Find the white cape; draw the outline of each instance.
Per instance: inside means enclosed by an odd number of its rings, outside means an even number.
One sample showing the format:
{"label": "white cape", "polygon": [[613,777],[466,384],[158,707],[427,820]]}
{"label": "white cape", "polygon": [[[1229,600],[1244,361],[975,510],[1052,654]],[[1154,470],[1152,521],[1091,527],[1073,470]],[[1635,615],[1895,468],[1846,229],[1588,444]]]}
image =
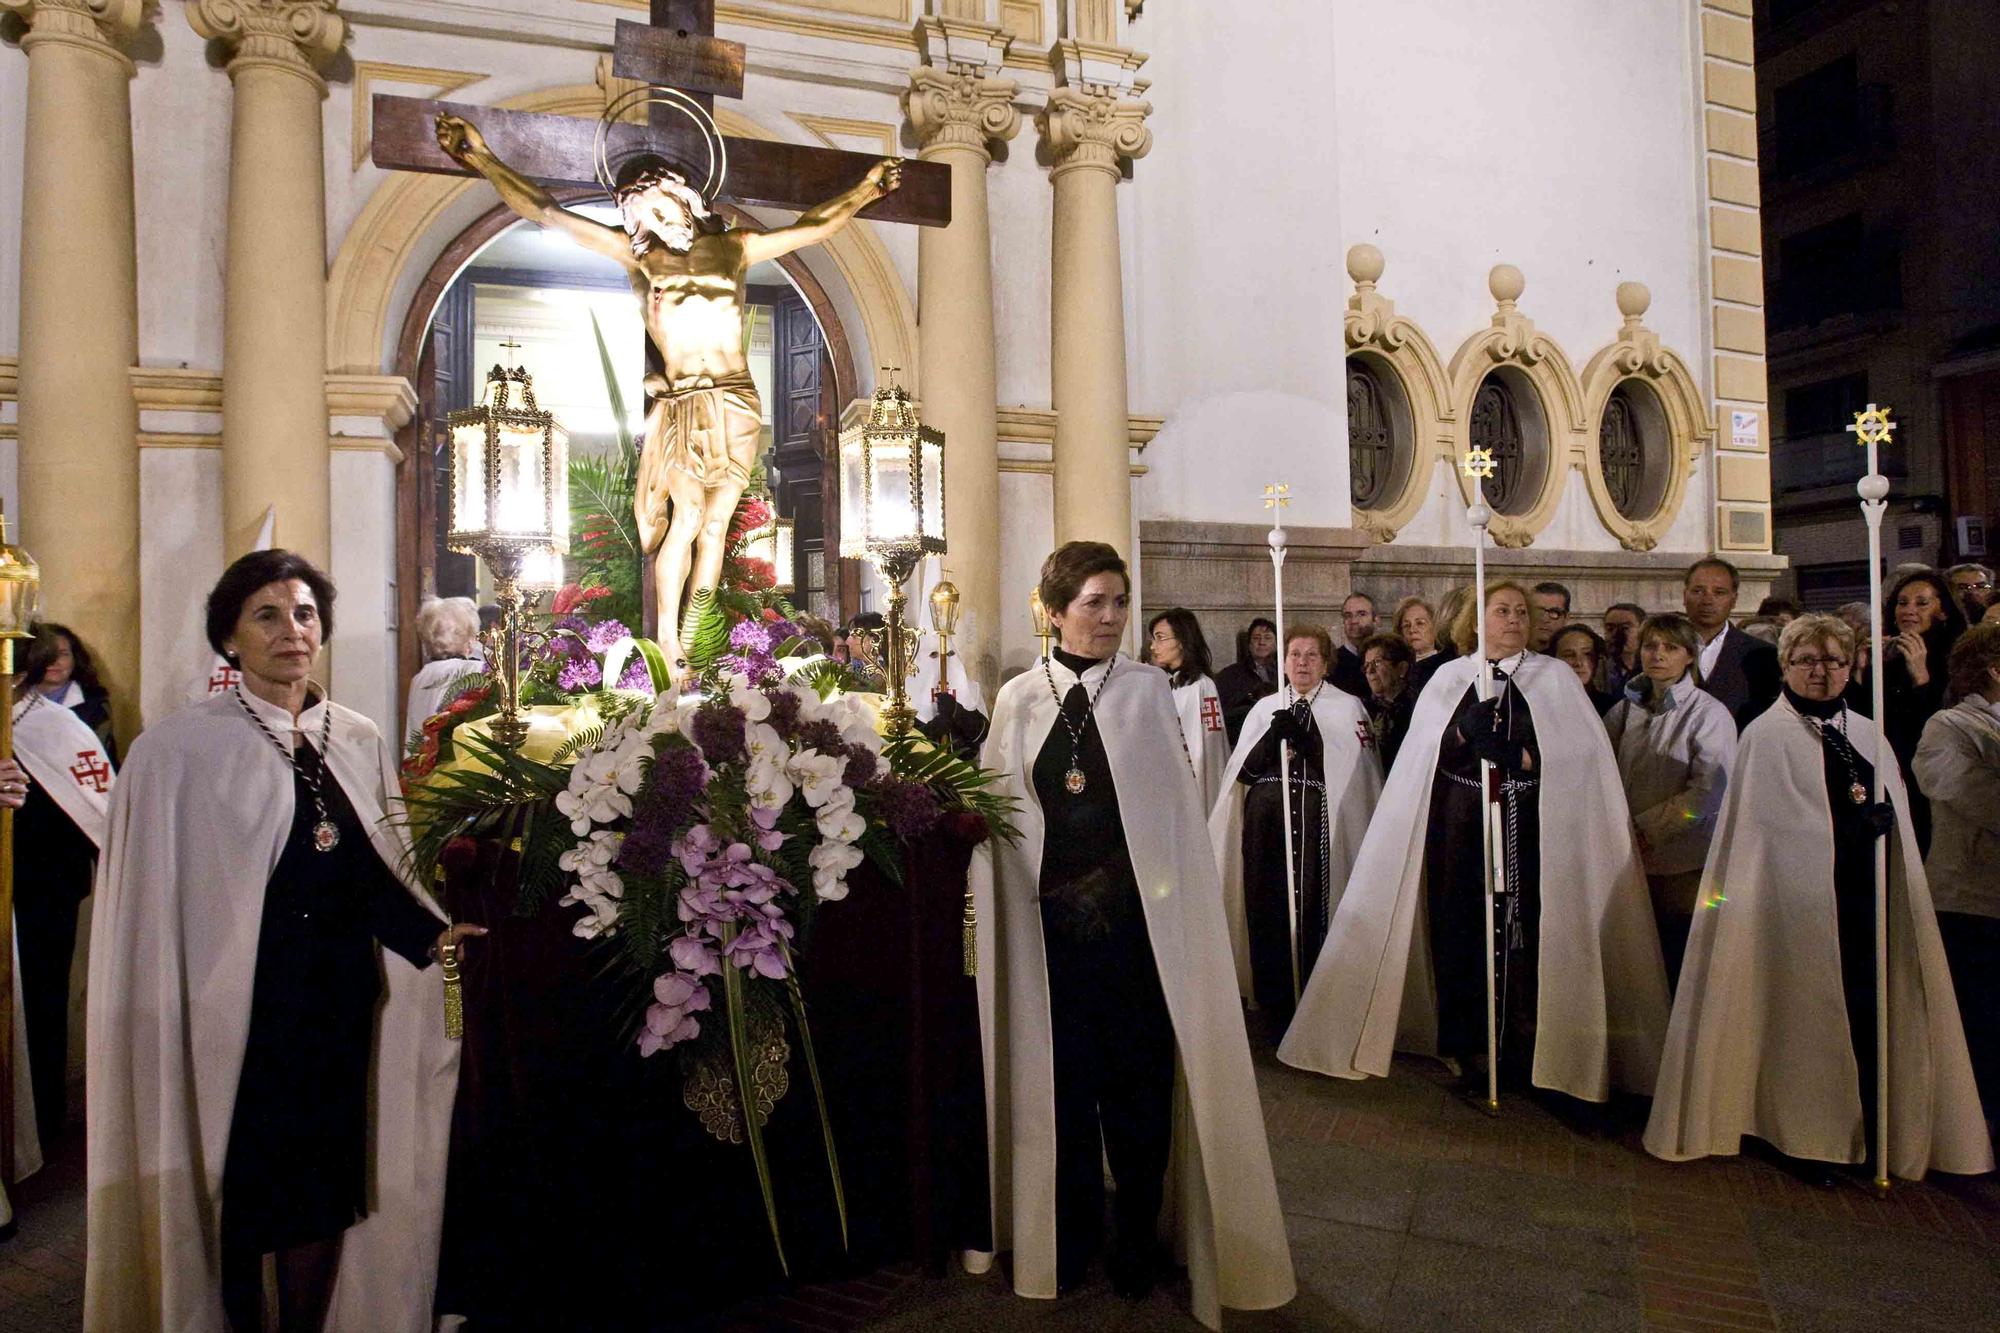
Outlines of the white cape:
{"label": "white cape", "polygon": [[1230,749],[1218,692],[1213,679],[1204,675],[1187,684],[1172,688],[1173,703],[1178,716],[1188,759],[1195,775],[1204,811],[1212,810],[1224,790],[1223,772],[1230,759]]}
{"label": "white cape", "polygon": [[[88,1249],[84,1321],[86,1329],[221,1333],[219,1204],[228,1136],[247,1035],[264,895],[293,821],[293,777],[285,759],[249,719],[233,691],[190,706],[153,725],[134,743],[113,794],[92,939],[87,1027],[88,1109]],[[443,1036],[442,977],[390,954],[375,1055],[367,1219],[347,1232],[328,1330],[334,1333],[414,1333],[430,1327],[457,1047]],[[372,721],[338,705],[318,704],[301,715],[298,726],[316,741],[324,708],[334,710],[326,762],[389,865],[400,867],[404,844],[383,815],[396,787],[389,753]],[[276,730],[290,725],[282,712],[261,704]]]}
{"label": "white cape", "polygon": [[483,660],[476,658],[448,658],[434,660],[425,664],[412,679],[405,706],[403,736],[406,744],[417,739],[424,723],[447,703],[446,692],[455,682],[484,671]]}
{"label": "white cape", "polygon": [[101,852],[104,844],[109,792],[114,779],[113,767],[97,734],[68,708],[35,694],[15,705],[14,732],[15,755],[21,765]]}
{"label": "white cape", "polygon": [[[1604,728],[1573,672],[1555,658],[1529,653],[1511,678],[1530,706],[1541,756],[1539,985],[1532,1083],[1586,1100],[1604,1101],[1613,1087],[1637,1093],[1651,1092],[1667,1021],[1668,991],[1648,891],[1634,845],[1624,793]],[[1444,732],[1477,671],[1473,656],[1441,665],[1424,690],[1353,869],[1348,886],[1296,1016],[1277,1053],[1288,1065],[1345,1078],[1387,1075],[1394,1049],[1435,1053],[1436,1005],[1428,946],[1424,858],[1431,791]]]}
{"label": "white cape", "polygon": [[[1165,1192],[1190,1272],[1195,1316],[1211,1328],[1220,1327],[1220,1307],[1266,1310],[1290,1302],[1297,1290],[1241,1011],[1228,959],[1227,931],[1198,795],[1188,774],[1165,673],[1120,656],[1095,705],[1111,772],[1125,783],[1118,803],[1177,1048],[1175,1139]],[[982,763],[1004,775],[996,789],[1019,802],[1019,843],[984,842],[972,864],[972,884],[979,926],[978,977],[987,1086],[995,1246],[1014,1251],[1014,1287],[1021,1296],[1051,1299],[1057,1294],[1055,1140],[1049,998],[1037,891],[1045,828],[1030,775],[1036,757],[1058,720],[1058,704],[1039,665],[1002,686]],[[1078,677],[1051,660],[1056,688],[1067,691]],[[1102,674],[1086,672],[1094,688]]]}
{"label": "white cape", "polygon": [[[934,693],[939,686],[939,664],[935,635],[924,635],[925,641],[931,644],[919,653],[909,693],[916,718],[927,723],[935,716],[936,708]],[[985,698],[978,682],[966,672],[963,657],[954,651],[948,663],[949,690],[963,708],[982,713],[987,711]]]}
{"label": "white cape", "polygon": [[[1841,976],[1829,804],[1821,739],[1783,697],[1745,730],[1703,879],[1644,1146],[1669,1161],[1738,1153],[1743,1135],[1754,1135],[1793,1157],[1843,1163],[1864,1161],[1864,1118]],[[1994,1162],[1897,763],[1880,769],[1898,820],[1890,851],[1890,1171],[1919,1179],[1930,1168],[1967,1175],[1992,1170]],[[1849,710],[1846,733],[1864,759],[1876,755],[1877,730],[1869,719]]]}
{"label": "white cape", "polygon": [[[1328,684],[1319,690],[1311,707],[1322,740],[1329,853],[1329,914],[1336,910],[1383,788],[1379,757],[1367,735],[1367,713],[1361,700]],[[1211,809],[1208,826],[1229,929],[1239,991],[1246,999],[1253,995],[1250,961],[1243,862],[1243,814],[1248,790],[1236,780],[1249,753],[1263,739],[1282,700],[1290,698],[1290,686],[1257,702],[1246,717],[1237,746],[1221,775],[1223,790]]]}

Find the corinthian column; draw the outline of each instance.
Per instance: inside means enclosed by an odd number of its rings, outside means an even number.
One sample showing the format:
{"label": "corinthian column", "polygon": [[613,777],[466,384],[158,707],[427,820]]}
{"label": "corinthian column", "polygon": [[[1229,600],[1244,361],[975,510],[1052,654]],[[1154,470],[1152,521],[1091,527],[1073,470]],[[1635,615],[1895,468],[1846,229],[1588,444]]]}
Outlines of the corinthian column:
{"label": "corinthian column", "polygon": [[1137,96],[1148,84],[1130,77],[1144,57],[1065,40],[1051,46],[1050,61],[1058,82],[1036,121],[1052,165],[1053,199],[1052,282],[1052,404],[1057,418],[1053,453],[1055,537],[1058,543],[1079,539],[1109,542],[1131,559],[1129,435],[1119,236],[1115,191],[1125,161],[1144,156],[1152,142],[1144,121],[1151,107]]}
{"label": "corinthian column", "polygon": [[196,32],[226,45],[234,90],[228,218],[223,371],[224,555],[231,559],[253,548],[265,511],[276,507],[275,541],[325,567],[329,561],[329,430],[325,391],[325,237],[321,101],[327,89],[318,71],[337,53],[346,32],[333,0],[193,0],[186,11]]}
{"label": "corinthian column", "polygon": [[964,615],[958,650],[989,699],[998,688],[1000,659],[999,496],[996,365],[987,180],[991,142],[1011,139],[1019,127],[1014,81],[994,77],[1010,39],[995,28],[951,19],[925,18],[916,30],[927,64],[914,69],[902,104],[921,145],[919,157],[948,164],[952,171],[951,222],[946,228],[919,228],[919,348],[924,420],[946,434],[945,498],[949,544],[962,558],[950,562]]}
{"label": "corinthian column", "polygon": [[51,617],[70,624],[90,643],[112,693],[118,734],[129,740],[139,728],[140,571],[137,418],[130,377],[137,353],[135,237],[129,83],[135,68],[122,49],[140,26],[144,0],[0,0],[0,7],[31,25],[21,43],[28,60],[26,123],[24,127],[18,401],[18,473],[22,504],[21,539],[41,565],[45,604]]}

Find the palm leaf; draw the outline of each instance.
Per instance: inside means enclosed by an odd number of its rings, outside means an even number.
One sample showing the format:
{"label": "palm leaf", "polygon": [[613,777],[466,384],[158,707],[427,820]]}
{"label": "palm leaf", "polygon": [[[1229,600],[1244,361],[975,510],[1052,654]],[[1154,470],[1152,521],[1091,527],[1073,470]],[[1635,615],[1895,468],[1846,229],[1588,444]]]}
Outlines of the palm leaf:
{"label": "palm leaf", "polygon": [[831,1122],[808,1023],[806,1005],[788,949],[786,986],[799,1032],[807,1070],[816,1102],[844,1250],[849,1246],[849,1239],[844,1187]]}
{"label": "palm leaf", "polygon": [[752,1068],[742,971],[726,958],[726,950],[738,934],[738,924],[732,922],[723,927],[722,942],[725,958],[721,968],[727,1026],[736,1077],[736,1089],[738,1108],[750,1148],[774,1248],[782,1273],[789,1278],[789,1270],[782,1243],[769,1164],[762,1129],[756,1118],[752,1080]]}
{"label": "palm leaf", "polygon": [[608,399],[612,410],[616,436],[619,443],[621,462],[633,452],[633,442],[627,424],[626,409],[619,386],[615,367],[594,311],[587,311],[595,342],[598,351]]}

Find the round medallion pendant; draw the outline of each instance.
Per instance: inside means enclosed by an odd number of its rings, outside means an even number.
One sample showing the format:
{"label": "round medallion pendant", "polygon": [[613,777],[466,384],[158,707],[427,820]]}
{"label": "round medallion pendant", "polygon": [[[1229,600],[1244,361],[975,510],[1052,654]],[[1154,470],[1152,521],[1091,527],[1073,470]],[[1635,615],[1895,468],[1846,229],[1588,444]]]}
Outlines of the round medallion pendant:
{"label": "round medallion pendant", "polygon": [[1849,800],[1857,805],[1865,803],[1868,796],[1868,790],[1861,784],[1857,782],[1851,785],[1848,791]]}
{"label": "round medallion pendant", "polygon": [[1066,772],[1064,781],[1066,789],[1072,795],[1079,794],[1084,791],[1086,784],[1085,776],[1080,769],[1073,767]]}
{"label": "round medallion pendant", "polygon": [[340,842],[340,833],[338,827],[330,820],[322,819],[313,828],[313,844],[316,850],[323,853],[332,851]]}

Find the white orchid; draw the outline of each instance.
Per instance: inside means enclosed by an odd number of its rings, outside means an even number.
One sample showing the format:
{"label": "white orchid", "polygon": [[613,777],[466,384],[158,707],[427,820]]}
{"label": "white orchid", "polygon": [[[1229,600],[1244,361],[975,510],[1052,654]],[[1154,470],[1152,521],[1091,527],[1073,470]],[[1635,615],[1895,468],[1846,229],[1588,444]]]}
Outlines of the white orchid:
{"label": "white orchid", "polygon": [[813,880],[816,896],[825,901],[838,901],[845,898],[849,891],[845,881],[846,873],[861,863],[864,854],[852,844],[828,841],[814,848],[809,854],[808,859],[814,871]]}
{"label": "white orchid", "polygon": [[814,750],[804,750],[791,757],[787,765],[787,773],[803,790],[808,805],[816,809],[834,798],[834,793],[848,791],[843,780],[847,762],[843,759]]}
{"label": "white orchid", "polygon": [[777,731],[767,723],[753,722],[746,727],[745,738],[749,756],[746,772],[746,789],[753,805],[771,808],[781,808],[790,801],[796,790],[796,785],[786,771],[791,756],[789,748]]}
{"label": "white orchid", "polygon": [[817,827],[822,836],[832,842],[851,843],[858,839],[866,829],[866,822],[854,808],[851,791],[845,802],[829,802],[818,811],[816,819]]}
{"label": "white orchid", "polygon": [[643,777],[639,763],[621,762],[621,754],[594,748],[580,756],[572,770],[568,788],[556,796],[556,805],[559,812],[570,819],[573,833],[580,837],[590,832],[593,825],[610,823],[619,818],[629,818],[633,812],[631,798],[641,788]]}
{"label": "white orchid", "polygon": [[763,722],[770,715],[770,701],[763,691],[755,686],[742,674],[733,674],[727,679],[730,704],[742,711],[748,723]]}

